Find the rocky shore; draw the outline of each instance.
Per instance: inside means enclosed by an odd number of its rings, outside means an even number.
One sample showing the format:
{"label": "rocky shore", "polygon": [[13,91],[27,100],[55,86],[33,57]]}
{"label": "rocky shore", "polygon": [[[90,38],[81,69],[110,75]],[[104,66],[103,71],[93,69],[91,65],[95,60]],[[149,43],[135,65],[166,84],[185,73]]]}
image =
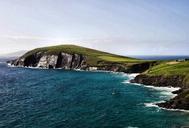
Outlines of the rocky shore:
{"label": "rocky shore", "polygon": [[[155,61],[143,61],[127,57],[119,56],[94,50],[76,46],[70,45],[65,45],[61,46],[57,46],[41,48],[35,49],[14,60],[8,61],[10,65],[21,67],[30,67],[50,69],[57,69],[55,68],[70,70],[101,70],[118,72],[133,73],[144,73],[137,76],[130,82],[136,83],[140,83],[146,85],[160,86],[171,87],[179,87],[182,89],[173,93],[179,94],[169,101],[162,103],[158,103],[159,106],[170,109],[184,109],[189,110],[189,86],[185,82],[185,75],[166,75],[168,76],[160,75],[148,75],[147,71],[153,67],[155,67],[161,62]],[[169,67],[176,62],[172,63],[167,63]],[[184,65],[185,70],[188,65]],[[180,69],[181,66],[175,69]],[[174,67],[169,68],[173,69]],[[165,66],[167,66],[166,64],[165,62]]]}
{"label": "rocky shore", "polygon": [[177,91],[171,93],[177,94],[177,96],[173,98],[168,101],[166,101],[162,103],[157,103],[158,106],[161,107],[169,109],[180,109],[189,110],[189,89],[187,84],[185,83],[184,82],[184,78],[186,77],[177,75],[170,76],[164,77],[166,76],[156,76],[142,75],[138,75],[132,80],[130,81],[133,83],[138,83],[146,85],[151,85],[160,87],[180,87],[181,89]]}

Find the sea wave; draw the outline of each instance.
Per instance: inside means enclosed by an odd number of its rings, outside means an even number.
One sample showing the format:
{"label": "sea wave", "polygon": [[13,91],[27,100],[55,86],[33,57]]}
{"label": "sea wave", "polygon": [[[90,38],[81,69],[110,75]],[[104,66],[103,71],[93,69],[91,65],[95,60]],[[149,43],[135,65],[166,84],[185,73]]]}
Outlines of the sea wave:
{"label": "sea wave", "polygon": [[[162,91],[159,93],[166,95],[171,95],[176,96],[176,94],[174,94],[171,92],[179,90],[181,88],[177,87],[170,87],[172,86],[168,87],[158,87],[149,85],[145,85],[137,83],[132,83],[132,85],[143,86],[141,87],[150,88],[155,90]],[[123,81],[125,82],[121,82],[124,83],[130,83],[130,81],[128,80]]]}
{"label": "sea wave", "polygon": [[139,73],[133,73],[129,74],[126,74],[130,77],[129,78],[133,79],[137,76],[141,74]]}
{"label": "sea wave", "polygon": [[172,111],[179,112],[185,112],[189,113],[189,110],[179,109],[169,109],[161,107],[158,107],[164,110]]}
{"label": "sea wave", "polygon": [[157,102],[145,103],[144,102],[145,107],[156,107],[161,108],[156,104],[166,102],[164,101],[159,101]]}
{"label": "sea wave", "polygon": [[[127,73],[120,73],[123,77],[127,77],[129,78],[121,83],[128,83],[126,84],[130,83],[130,81],[136,77],[137,76],[141,74],[137,73],[129,73],[131,74]],[[135,84],[135,83],[131,83],[133,84]],[[136,84],[137,84],[138,83],[136,83]]]}
{"label": "sea wave", "polygon": [[126,128],[139,128],[137,127],[129,126]]}
{"label": "sea wave", "polygon": [[[137,85],[145,87],[150,88],[157,90],[171,92],[176,91],[180,89],[179,87],[171,87],[173,86],[165,87],[158,87],[150,85],[145,85],[137,83],[132,83],[133,85]],[[124,74],[127,75],[129,78],[129,80],[126,80],[122,83],[130,83],[130,80],[135,78],[135,77],[139,75],[139,73],[133,73],[131,74]]]}
{"label": "sea wave", "polygon": [[157,102],[145,103],[144,102],[145,107],[154,107],[164,110],[170,111],[181,112],[185,112],[189,113],[189,110],[179,109],[169,109],[161,107],[160,107],[156,104],[160,103],[164,103],[166,101],[161,101]]}
{"label": "sea wave", "polygon": [[[172,86],[168,87],[159,87],[147,85],[144,85],[144,87],[155,89],[157,90],[171,92],[176,91],[180,89],[179,87],[170,87]],[[142,84],[141,83],[141,85],[142,85]]]}
{"label": "sea wave", "polygon": [[[179,90],[181,88],[177,87],[170,87],[172,86],[168,87],[158,87],[149,85],[145,85],[137,83],[132,83],[132,85],[135,85],[144,87],[154,89],[160,91],[160,95],[161,93],[163,97],[163,95],[169,96],[170,99],[175,97],[176,96],[178,95],[176,94],[174,94],[171,92]],[[169,109],[161,107],[160,107],[156,104],[166,102],[164,101],[155,101],[157,102],[144,103],[145,107],[154,107],[165,110],[172,111],[187,112],[189,112],[189,110],[179,109]],[[121,83],[130,83],[130,80],[133,79],[138,75],[140,74],[131,74],[129,75],[127,74],[129,78],[129,80],[125,80],[125,81]]]}

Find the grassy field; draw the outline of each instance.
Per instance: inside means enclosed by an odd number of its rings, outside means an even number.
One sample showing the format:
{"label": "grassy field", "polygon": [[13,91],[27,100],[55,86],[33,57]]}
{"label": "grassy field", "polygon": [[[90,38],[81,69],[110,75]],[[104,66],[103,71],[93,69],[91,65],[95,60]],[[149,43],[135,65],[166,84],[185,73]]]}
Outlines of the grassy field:
{"label": "grassy field", "polygon": [[57,54],[57,56],[60,52],[64,52],[72,54],[76,53],[77,54],[81,54],[87,56],[87,62],[91,65],[95,65],[99,62],[106,63],[106,62],[108,63],[112,62],[110,63],[136,63],[145,62],[142,60],[136,59],[134,58],[126,57],[109,53],[96,50],[79,46],[73,45],[57,45],[59,46],[54,46],[48,47],[38,48],[28,52],[22,57],[26,57],[35,53],[42,51],[46,53],[47,54]]}
{"label": "grassy field", "polygon": [[182,62],[170,61],[168,62],[162,62],[161,64],[154,66],[147,71],[146,73],[149,75],[157,75],[155,76],[160,75],[168,76],[173,75],[181,75],[185,76],[185,78],[184,82],[188,84],[189,86],[189,61]]}
{"label": "grassy field", "polygon": [[187,62],[164,62],[160,64],[149,69],[147,73],[151,75],[185,75],[189,74],[189,61],[185,61]]}

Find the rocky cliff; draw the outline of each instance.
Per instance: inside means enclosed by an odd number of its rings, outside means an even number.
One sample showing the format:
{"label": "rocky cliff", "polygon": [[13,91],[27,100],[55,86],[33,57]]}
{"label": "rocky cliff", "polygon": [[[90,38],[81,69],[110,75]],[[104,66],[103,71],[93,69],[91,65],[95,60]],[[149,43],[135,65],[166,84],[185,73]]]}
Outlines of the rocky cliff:
{"label": "rocky cliff", "polygon": [[84,55],[80,54],[73,54],[62,52],[61,52],[58,54],[47,54],[44,52],[40,52],[42,51],[31,54],[32,55],[23,56],[19,58],[8,62],[9,63],[12,65],[20,67],[34,67],[50,69],[60,68],[63,69],[73,69],[92,70],[101,70],[118,72],[135,73],[140,73],[146,70],[151,66],[157,63],[155,62],[150,62],[138,63],[130,65],[127,65],[127,63],[121,64],[123,63],[119,63],[103,62],[104,63],[99,62],[95,65],[92,65],[88,63],[88,57]]}
{"label": "rocky cliff", "polygon": [[168,101],[162,103],[158,103],[157,105],[164,108],[171,109],[178,109],[189,110],[189,89],[185,88],[186,89],[180,89],[178,93],[177,93],[178,95],[172,99]]}
{"label": "rocky cliff", "polygon": [[136,83],[138,83],[146,85],[160,86],[169,87],[169,86],[172,87],[183,87],[186,85],[183,83],[185,76],[176,75],[170,76],[163,76],[161,75],[157,76],[143,75],[139,75],[137,76],[136,76],[134,80],[131,80],[131,82]]}
{"label": "rocky cliff", "polygon": [[164,108],[173,109],[182,109],[189,110],[189,86],[184,82],[185,76],[178,75],[166,76],[154,76],[144,75],[140,75],[134,78],[136,79],[132,80],[131,81],[131,82],[136,83],[145,84],[143,85],[148,85],[170,87],[180,87],[181,89],[177,91],[173,92],[173,93],[177,94],[177,96],[170,100],[162,103],[158,103],[157,105]]}
{"label": "rocky cliff", "polygon": [[138,72],[142,72],[146,70],[156,62],[139,60],[138,59],[122,56],[117,55],[100,51],[88,48],[72,45],[59,45],[57,46],[53,46],[34,49],[28,52],[22,56],[17,59],[7,62],[15,66],[26,67],[30,67],[47,68],[47,69],[51,68],[56,69],[54,68],[71,69],[94,70],[102,70],[120,72],[134,73]]}
{"label": "rocky cliff", "polygon": [[25,57],[26,56],[23,56],[15,60],[11,61],[9,61],[10,64],[16,66],[33,67],[46,68],[51,69],[49,68],[54,68],[71,69],[85,69],[87,67],[86,62],[86,57],[80,54],[70,54],[62,52],[61,52],[57,55],[53,55],[47,54],[43,52],[37,52],[35,53],[30,55]]}

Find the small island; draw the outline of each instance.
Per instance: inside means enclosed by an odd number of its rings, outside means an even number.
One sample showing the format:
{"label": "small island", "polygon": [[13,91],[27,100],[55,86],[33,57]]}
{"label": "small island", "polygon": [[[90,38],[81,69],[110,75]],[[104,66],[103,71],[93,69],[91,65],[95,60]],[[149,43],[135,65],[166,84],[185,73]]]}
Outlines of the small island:
{"label": "small island", "polygon": [[79,46],[73,45],[60,45],[56,46],[38,48],[30,51],[25,54],[17,59],[6,62],[11,65],[19,67],[33,67],[49,69],[55,69],[60,68],[58,69],[75,70],[89,70],[87,71],[96,70],[101,70],[118,72],[131,73],[141,73],[137,76],[130,82],[137,83],[148,85],[170,87],[180,87],[180,90],[173,92],[179,95],[170,100],[163,103],[158,103],[157,105],[164,108],[173,109],[180,109],[189,110],[189,62],[187,59],[177,60],[162,61],[146,60],[137,59],[113,54],[96,50]]}

